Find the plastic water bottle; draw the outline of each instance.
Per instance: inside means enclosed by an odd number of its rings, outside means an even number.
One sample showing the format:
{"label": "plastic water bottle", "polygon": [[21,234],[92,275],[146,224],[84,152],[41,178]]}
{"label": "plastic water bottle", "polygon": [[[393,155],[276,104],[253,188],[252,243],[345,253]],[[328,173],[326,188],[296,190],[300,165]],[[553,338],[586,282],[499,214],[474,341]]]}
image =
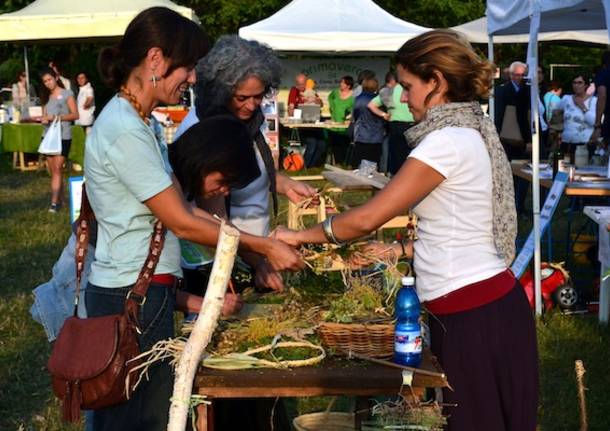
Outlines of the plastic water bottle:
{"label": "plastic water bottle", "polygon": [[419,367],[422,357],[422,336],[421,327],[419,320],[421,308],[419,300],[415,290],[415,281],[414,277],[403,277],[401,281],[402,285],[396,297],[395,308],[396,321],[395,330],[394,361],[399,364],[412,367]]}

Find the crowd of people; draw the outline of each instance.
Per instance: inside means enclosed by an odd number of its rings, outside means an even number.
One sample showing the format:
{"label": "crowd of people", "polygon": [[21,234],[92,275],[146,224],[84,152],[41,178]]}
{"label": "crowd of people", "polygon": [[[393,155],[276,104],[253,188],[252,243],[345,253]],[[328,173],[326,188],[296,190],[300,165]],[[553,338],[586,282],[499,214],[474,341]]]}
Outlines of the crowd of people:
{"label": "crowd of people", "polygon": [[[594,76],[589,73],[578,72],[571,76],[571,82],[564,87],[561,82],[554,80],[547,82],[543,68],[538,67],[540,127],[541,134],[540,147],[541,157],[545,158],[558,148],[570,158],[570,162],[574,165],[574,154],[578,146],[586,146],[590,158],[599,144],[599,138],[608,134],[602,135],[602,116],[606,108],[605,100],[596,96],[601,93],[605,94],[607,83],[605,66]],[[495,89],[495,123],[509,160],[527,158],[531,153],[531,140],[532,140],[530,102],[530,87],[527,77],[527,64],[515,60],[506,70],[504,82]],[[564,88],[572,90],[564,94]],[[607,53],[602,60],[605,65]]]}
{"label": "crowd of people", "polygon": [[[374,71],[363,69],[358,74],[356,82],[350,74],[340,78],[338,88],[332,90],[328,96],[328,102],[331,122],[340,123],[349,122],[349,128],[331,128],[328,133],[328,142],[334,163],[343,164],[357,168],[363,159],[369,160],[377,164],[380,171],[394,175],[398,170],[408,155],[409,149],[404,143],[403,133],[415,123],[407,104],[400,101],[402,87],[397,82],[393,71],[386,73],[385,84],[381,88]],[[301,143],[305,146],[304,159],[306,167],[322,166],[327,159],[327,144],[322,130],[302,129],[300,133]],[[295,109],[308,104],[323,106],[323,101],[316,92],[314,98],[308,100],[305,96],[307,91],[306,82],[313,82],[303,72],[295,77],[295,84],[289,91],[287,115],[292,118]]]}
{"label": "crowd of people", "polygon": [[[508,267],[514,258],[519,196],[515,194],[509,160],[526,156],[531,139],[529,120],[530,89],[526,82],[527,66],[519,61],[509,65],[507,81],[495,89],[497,105],[493,120],[485,116],[479,102],[489,97],[494,67],[476,54],[468,42],[455,32],[435,29],[408,41],[396,52],[396,70],[385,75],[383,88],[373,72],[365,69],[355,78],[345,75],[327,99],[334,122],[350,121],[350,129],[330,130],[330,148],[337,162],[358,165],[362,159],[382,163],[385,153],[391,181],[368,202],[300,232],[280,227],[271,232],[271,214],[276,214],[278,193],[294,203],[317,196],[316,190],[277,171],[264,134],[268,126],[261,106],[265,97],[279,88],[281,65],[272,48],[234,36],[223,36],[210,48],[203,28],[167,8],[155,7],[138,13],[117,45],[101,50],[98,63],[100,78],[117,93],[94,118],[96,97],[85,73],[75,75],[79,88],[76,98],[54,63],[42,72],[43,124],[58,119],[62,124],[62,155],[50,157],[53,212],[61,207],[62,186],[61,167],[70,149],[70,123],[75,121],[88,128],[84,167],[89,199],[97,220],[95,249],[85,294],[87,316],[101,316],[120,313],[145,260],[155,219],[168,228],[165,243],[141,314],[139,342],[143,351],[174,333],[174,310],[197,314],[202,304],[201,275],[181,269],[179,239],[215,247],[221,225],[217,217],[228,220],[241,231],[239,254],[255,273],[255,284],[262,289],[283,290],[283,271],[299,271],[305,266],[297,247],[312,243],[343,243],[365,236],[409,208],[418,215],[418,240],[393,244],[370,242],[362,250],[373,258],[383,255],[413,259],[419,298],[436,317],[430,320],[433,350],[454,388],[443,392],[450,430],[535,430],[538,392],[538,366],[535,325],[525,293]],[[578,73],[572,81],[572,94],[563,95],[557,81],[541,85],[541,121],[553,130],[556,115],[561,117],[560,142],[547,137],[544,146],[558,144],[570,155],[577,146],[590,145],[610,133],[606,104],[610,70],[604,67],[595,80],[597,97],[588,91],[588,78]],[[173,382],[172,367],[167,360],[156,364],[128,402],[95,411],[86,421],[92,430],[165,430]],[[169,149],[151,112],[160,104],[177,104],[187,87],[194,86],[197,101],[176,132],[176,139]],[[251,429],[267,429],[273,406],[239,407],[242,415],[223,414],[227,430],[247,422]],[[288,97],[288,116],[304,104],[324,105],[313,81],[299,73]],[[326,153],[326,143],[319,129],[301,131],[307,167],[318,165]],[[35,315],[54,336],[63,323],[54,317],[67,311],[54,309],[53,301],[36,301]],[[227,293],[222,313],[233,314],[244,305],[238,293]],[[287,430],[280,413],[274,426]],[[184,276],[186,288],[175,290]],[[23,93],[21,77],[15,95]],[[73,265],[68,258],[61,265]]]}

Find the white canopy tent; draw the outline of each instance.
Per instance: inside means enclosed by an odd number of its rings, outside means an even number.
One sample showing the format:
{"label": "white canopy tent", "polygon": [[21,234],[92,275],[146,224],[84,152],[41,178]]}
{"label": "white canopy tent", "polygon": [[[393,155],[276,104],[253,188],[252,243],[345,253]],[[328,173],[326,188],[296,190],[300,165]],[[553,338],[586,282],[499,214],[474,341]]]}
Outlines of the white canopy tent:
{"label": "white canopy tent", "polygon": [[177,5],[168,0],[90,0],[86,1],[70,0],[38,0],[18,11],[0,15],[0,41],[8,42],[23,41],[36,41],[66,39],[85,39],[115,37],[123,34],[129,22],[142,10],[155,6],[163,6],[171,9],[192,20],[198,22],[196,15],[191,9]]}
{"label": "white canopy tent", "polygon": [[[352,53],[357,52],[394,52],[409,39],[429,30],[429,29],[399,19],[390,14],[370,0],[295,0],[270,17],[239,30],[239,35],[244,38],[265,43],[277,51],[300,52]],[[321,15],[313,11],[325,11]]]}
{"label": "white canopy tent", "polygon": [[[531,110],[533,123],[532,146],[532,182],[534,234],[534,272],[536,304],[536,313],[541,315],[541,281],[540,266],[541,262],[540,243],[540,207],[539,184],[539,133],[538,90],[537,72],[538,60],[537,46],[539,33],[564,31],[597,30],[606,30],[607,35],[610,15],[610,0],[516,0],[510,3],[503,0],[487,0],[487,9],[490,56],[493,57],[493,42],[494,36],[529,33],[529,40],[527,60],[528,66],[528,77],[531,83]],[[608,322],[608,299],[601,297],[608,294],[600,288],[600,320]]]}
{"label": "white canopy tent", "polygon": [[[538,41],[544,42],[555,41],[574,41],[605,45],[609,43],[608,31],[606,29],[582,30],[573,30],[568,28],[556,31],[540,32],[538,36]],[[480,18],[451,28],[460,32],[466,36],[471,43],[488,43],[489,38],[487,17]],[[525,43],[529,42],[529,29],[522,33],[494,36],[493,43]]]}
{"label": "white canopy tent", "polygon": [[[121,36],[129,23],[138,13],[150,7],[159,6],[167,7],[196,22],[200,22],[192,9],[175,4],[168,0],[95,0],[91,1],[65,0],[37,0],[23,8],[17,11],[0,15],[0,42],[34,42],[60,40],[88,40]],[[29,89],[29,70],[27,49],[24,45],[24,58],[27,83],[25,87]]]}

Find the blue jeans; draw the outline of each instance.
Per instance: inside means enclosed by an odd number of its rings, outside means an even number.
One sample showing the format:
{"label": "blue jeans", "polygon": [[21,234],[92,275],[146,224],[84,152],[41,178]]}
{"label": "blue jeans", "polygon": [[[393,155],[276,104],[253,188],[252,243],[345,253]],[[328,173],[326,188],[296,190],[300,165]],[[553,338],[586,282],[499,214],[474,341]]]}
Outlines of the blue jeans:
{"label": "blue jeans", "polygon": [[[128,402],[95,411],[93,415],[93,431],[145,431],[165,430],[168,422],[170,401],[173,391],[174,375],[169,362],[165,361],[152,365],[148,372],[149,379],[144,378]],[[175,292],[168,286],[153,283],[148,290],[145,303],[140,309],[138,319],[142,334],[138,336],[141,352],[149,350],[156,342],[174,336],[174,327],[173,314],[175,306]],[[104,288],[89,284],[86,293],[87,315],[91,317],[122,313],[124,308],[125,297],[130,287],[118,288]]]}
{"label": "blue jeans", "polygon": [[325,143],[323,132],[319,130],[311,130],[303,129],[300,132],[301,141],[305,146],[304,160],[306,168],[317,166],[323,166],[325,161],[326,149],[326,141]]}

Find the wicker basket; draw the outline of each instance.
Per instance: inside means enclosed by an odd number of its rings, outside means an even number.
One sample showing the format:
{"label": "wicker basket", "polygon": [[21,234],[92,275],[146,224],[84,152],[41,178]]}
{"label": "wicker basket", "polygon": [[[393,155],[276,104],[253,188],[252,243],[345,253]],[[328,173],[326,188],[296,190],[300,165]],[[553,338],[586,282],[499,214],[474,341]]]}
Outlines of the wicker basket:
{"label": "wicker basket", "polygon": [[321,339],[325,346],[332,348],[376,358],[389,358],[393,355],[394,347],[394,326],[391,324],[348,324],[324,322],[319,325],[318,330]]}
{"label": "wicker basket", "polygon": [[318,413],[313,413],[301,415],[293,419],[293,425],[297,431],[355,431],[355,419],[353,413],[325,412],[316,412]]}

